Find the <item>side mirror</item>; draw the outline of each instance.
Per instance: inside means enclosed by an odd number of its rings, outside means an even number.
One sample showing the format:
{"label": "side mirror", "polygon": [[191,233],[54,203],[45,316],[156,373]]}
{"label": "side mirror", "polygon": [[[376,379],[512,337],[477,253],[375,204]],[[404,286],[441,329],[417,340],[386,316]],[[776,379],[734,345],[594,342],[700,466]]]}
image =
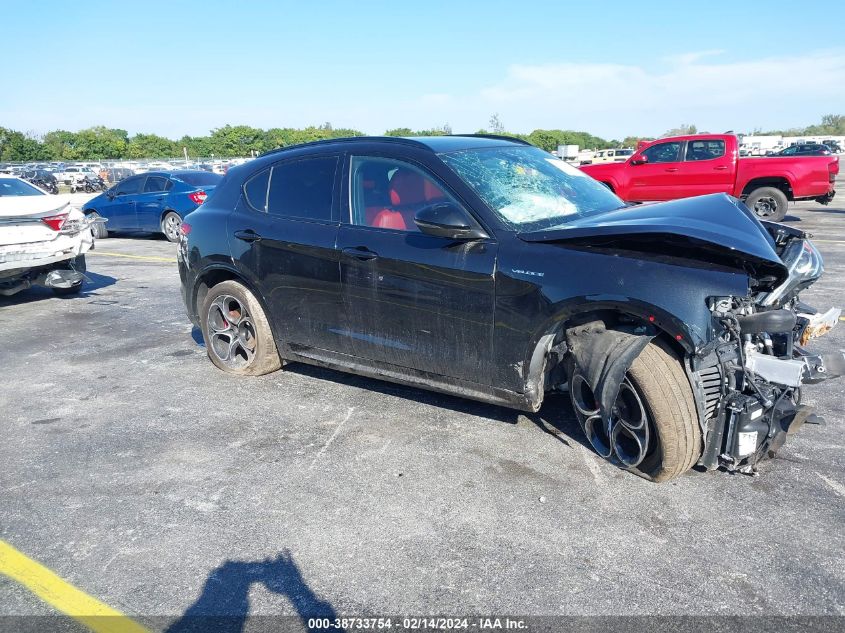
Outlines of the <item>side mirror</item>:
{"label": "side mirror", "polygon": [[109,200],[113,200],[116,194],[113,190],[111,190],[111,189],[107,191],[106,194],[109,199]]}
{"label": "side mirror", "polygon": [[631,165],[639,165],[648,163],[648,157],[643,154],[635,154],[631,159]]}
{"label": "side mirror", "polygon": [[423,234],[457,240],[467,240],[482,239],[487,237],[486,233],[479,227],[466,215],[465,211],[452,202],[441,202],[420,209],[415,215],[414,222]]}

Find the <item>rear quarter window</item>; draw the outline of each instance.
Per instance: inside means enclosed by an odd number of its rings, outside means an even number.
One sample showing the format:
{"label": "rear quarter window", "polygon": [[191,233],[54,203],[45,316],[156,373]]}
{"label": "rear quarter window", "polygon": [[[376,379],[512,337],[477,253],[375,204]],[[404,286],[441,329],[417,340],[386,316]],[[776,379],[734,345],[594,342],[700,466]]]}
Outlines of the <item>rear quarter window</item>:
{"label": "rear quarter window", "polygon": [[255,210],[266,213],[267,211],[267,195],[270,176],[270,169],[268,168],[250,177],[243,186],[245,198],[248,204]]}

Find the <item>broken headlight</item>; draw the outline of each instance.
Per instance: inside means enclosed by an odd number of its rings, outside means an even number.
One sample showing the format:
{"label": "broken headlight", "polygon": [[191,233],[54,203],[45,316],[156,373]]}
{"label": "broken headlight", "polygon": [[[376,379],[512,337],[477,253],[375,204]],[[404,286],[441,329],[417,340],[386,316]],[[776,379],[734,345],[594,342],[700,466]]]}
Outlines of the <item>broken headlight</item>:
{"label": "broken headlight", "polygon": [[789,274],[786,280],[779,286],[769,293],[761,297],[758,302],[760,306],[771,306],[786,299],[809,286],[820,277],[824,270],[823,258],[810,240],[792,240],[784,250],[782,257],[783,262],[787,266]]}

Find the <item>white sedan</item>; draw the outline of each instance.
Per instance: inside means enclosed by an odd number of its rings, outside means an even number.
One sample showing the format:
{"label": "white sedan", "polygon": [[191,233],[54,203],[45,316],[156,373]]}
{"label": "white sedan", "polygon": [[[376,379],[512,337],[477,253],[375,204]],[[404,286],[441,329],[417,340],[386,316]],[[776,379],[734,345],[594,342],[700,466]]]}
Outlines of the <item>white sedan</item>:
{"label": "white sedan", "polygon": [[56,294],[72,294],[80,291],[84,280],[85,264],[85,253],[93,247],[94,239],[91,229],[92,222],[64,196],[50,195],[37,187],[16,177],[0,175],[0,295],[11,295],[36,285],[52,288]]}

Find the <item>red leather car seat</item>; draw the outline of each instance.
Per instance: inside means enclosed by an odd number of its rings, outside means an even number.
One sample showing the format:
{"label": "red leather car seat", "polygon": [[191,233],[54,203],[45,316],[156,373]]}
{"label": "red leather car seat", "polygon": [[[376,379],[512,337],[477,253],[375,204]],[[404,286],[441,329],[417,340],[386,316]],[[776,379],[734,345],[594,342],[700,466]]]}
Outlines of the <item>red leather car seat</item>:
{"label": "red leather car seat", "polygon": [[405,168],[399,168],[390,179],[389,192],[391,208],[382,209],[370,217],[371,210],[367,209],[367,221],[370,226],[399,230],[414,231],[418,230],[414,222],[414,215],[421,208],[430,203],[445,199],[446,195],[435,183],[415,171]]}
{"label": "red leather car seat", "polygon": [[395,207],[407,207],[426,202],[425,188],[426,180],[422,175],[408,169],[400,168],[394,174],[390,181],[390,196],[391,204]]}
{"label": "red leather car seat", "polygon": [[[408,230],[405,220],[401,212],[389,209],[383,209],[376,214],[370,226],[381,228],[388,228],[398,230]],[[414,224],[414,230],[417,228]]]}

